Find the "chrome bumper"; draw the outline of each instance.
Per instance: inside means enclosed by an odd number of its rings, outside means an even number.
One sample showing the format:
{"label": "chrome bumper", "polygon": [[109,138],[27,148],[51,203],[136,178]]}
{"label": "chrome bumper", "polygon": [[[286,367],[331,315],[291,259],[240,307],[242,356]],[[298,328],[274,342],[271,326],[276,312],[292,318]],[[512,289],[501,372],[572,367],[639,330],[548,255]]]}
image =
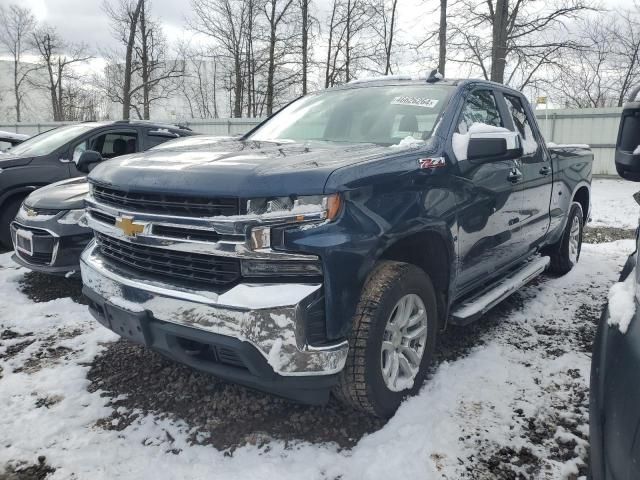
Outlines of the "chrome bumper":
{"label": "chrome bumper", "polygon": [[258,350],[277,374],[284,376],[307,376],[335,374],[343,369],[349,344],[345,341],[328,346],[314,347],[307,344],[303,320],[301,316],[302,306],[307,298],[317,293],[322,288],[321,284],[239,284],[222,294],[186,289],[138,277],[133,273],[103,261],[93,241],[81,255],[81,269],[83,284],[108,302],[133,313],[148,312],[155,319],[241,340],[249,343]]}

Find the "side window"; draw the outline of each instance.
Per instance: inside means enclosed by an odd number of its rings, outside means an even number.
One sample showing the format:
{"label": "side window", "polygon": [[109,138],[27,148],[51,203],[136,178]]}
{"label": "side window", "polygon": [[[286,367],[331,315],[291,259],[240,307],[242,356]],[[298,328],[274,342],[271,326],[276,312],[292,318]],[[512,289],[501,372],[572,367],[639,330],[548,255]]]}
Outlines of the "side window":
{"label": "side window", "polygon": [[525,155],[534,155],[538,150],[538,144],[533,134],[530,121],[525,108],[520,98],[505,94],[504,97],[515,126],[522,139],[523,153]]}
{"label": "side window", "polygon": [[90,150],[94,150],[99,152],[103,158],[113,158],[118,156],[137,152],[137,133],[131,131],[123,132],[111,131],[93,138],[90,142]]}
{"label": "side window", "polygon": [[467,133],[472,124],[479,123],[503,128],[504,124],[500,114],[494,94],[488,90],[479,90],[471,93],[468,97],[463,108],[458,127],[458,133],[463,134]]}

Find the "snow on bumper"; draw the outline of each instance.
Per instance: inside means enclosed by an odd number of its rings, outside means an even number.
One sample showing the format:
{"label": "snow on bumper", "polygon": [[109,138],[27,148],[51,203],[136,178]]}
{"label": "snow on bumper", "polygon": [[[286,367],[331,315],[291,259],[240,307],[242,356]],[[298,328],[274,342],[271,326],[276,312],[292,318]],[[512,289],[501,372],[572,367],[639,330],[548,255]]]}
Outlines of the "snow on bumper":
{"label": "snow on bumper", "polygon": [[149,312],[155,319],[241,340],[249,343],[258,350],[277,374],[287,376],[332,375],[342,370],[346,360],[348,345],[346,341],[321,347],[307,345],[301,307],[307,298],[317,293],[322,288],[321,284],[240,284],[219,295],[213,292],[184,289],[147,279],[138,278],[102,260],[94,242],[87,247],[81,258],[81,268],[83,284],[108,302],[133,313]]}

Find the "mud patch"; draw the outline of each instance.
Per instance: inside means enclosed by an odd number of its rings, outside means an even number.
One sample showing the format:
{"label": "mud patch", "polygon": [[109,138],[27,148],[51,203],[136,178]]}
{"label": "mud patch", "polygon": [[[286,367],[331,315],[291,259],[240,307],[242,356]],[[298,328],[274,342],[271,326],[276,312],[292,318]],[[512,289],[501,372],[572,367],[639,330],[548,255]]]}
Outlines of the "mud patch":
{"label": "mud patch", "polygon": [[332,399],[326,406],[316,407],[297,404],[290,401],[225,382],[212,376],[175,363],[143,347],[123,340],[108,346],[105,352],[94,361],[88,374],[91,384],[88,391],[103,390],[107,396],[116,398],[111,403],[115,410],[111,416],[98,422],[99,427],[120,431],[134,421],[140,413],[183,420],[194,428],[189,440],[194,444],[207,444],[232,453],[236,447],[248,444],[261,445],[274,438],[288,442],[306,441],[315,443],[334,442],[341,447],[352,447],[366,434],[382,428],[386,422],[352,410]]}
{"label": "mud patch", "polygon": [[63,276],[48,275],[37,272],[26,272],[20,283],[20,290],[30,299],[35,302],[46,302],[57,299],[70,297],[74,301],[82,304],[86,304],[86,300],[82,293],[82,283],[80,278],[76,277],[67,278]]}
{"label": "mud patch", "polygon": [[57,470],[46,463],[46,457],[41,456],[37,458],[37,463],[31,464],[27,462],[15,462],[5,465],[4,470],[0,470],[0,480],[43,480],[50,474],[54,473]]}

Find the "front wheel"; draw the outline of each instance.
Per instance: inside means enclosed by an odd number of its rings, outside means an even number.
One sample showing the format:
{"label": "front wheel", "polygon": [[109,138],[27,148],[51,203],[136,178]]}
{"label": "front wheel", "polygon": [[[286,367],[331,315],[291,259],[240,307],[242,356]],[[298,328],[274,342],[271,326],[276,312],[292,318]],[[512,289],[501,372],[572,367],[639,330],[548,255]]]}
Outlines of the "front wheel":
{"label": "front wheel", "polygon": [[349,340],[349,351],[346,365],[340,376],[340,382],[333,394],[340,400],[359,410],[382,417],[392,416],[404,398],[418,392],[426,377],[436,344],[438,316],[435,290],[429,277],[424,271],[410,264],[392,261],[383,261],[376,267],[365,285],[354,318],[353,328]]}
{"label": "front wheel", "polygon": [[551,255],[550,270],[555,273],[563,275],[569,272],[578,262],[580,256],[583,236],[583,212],[581,204],[574,201],[571,205],[565,229],[562,237],[559,242],[552,250]]}

